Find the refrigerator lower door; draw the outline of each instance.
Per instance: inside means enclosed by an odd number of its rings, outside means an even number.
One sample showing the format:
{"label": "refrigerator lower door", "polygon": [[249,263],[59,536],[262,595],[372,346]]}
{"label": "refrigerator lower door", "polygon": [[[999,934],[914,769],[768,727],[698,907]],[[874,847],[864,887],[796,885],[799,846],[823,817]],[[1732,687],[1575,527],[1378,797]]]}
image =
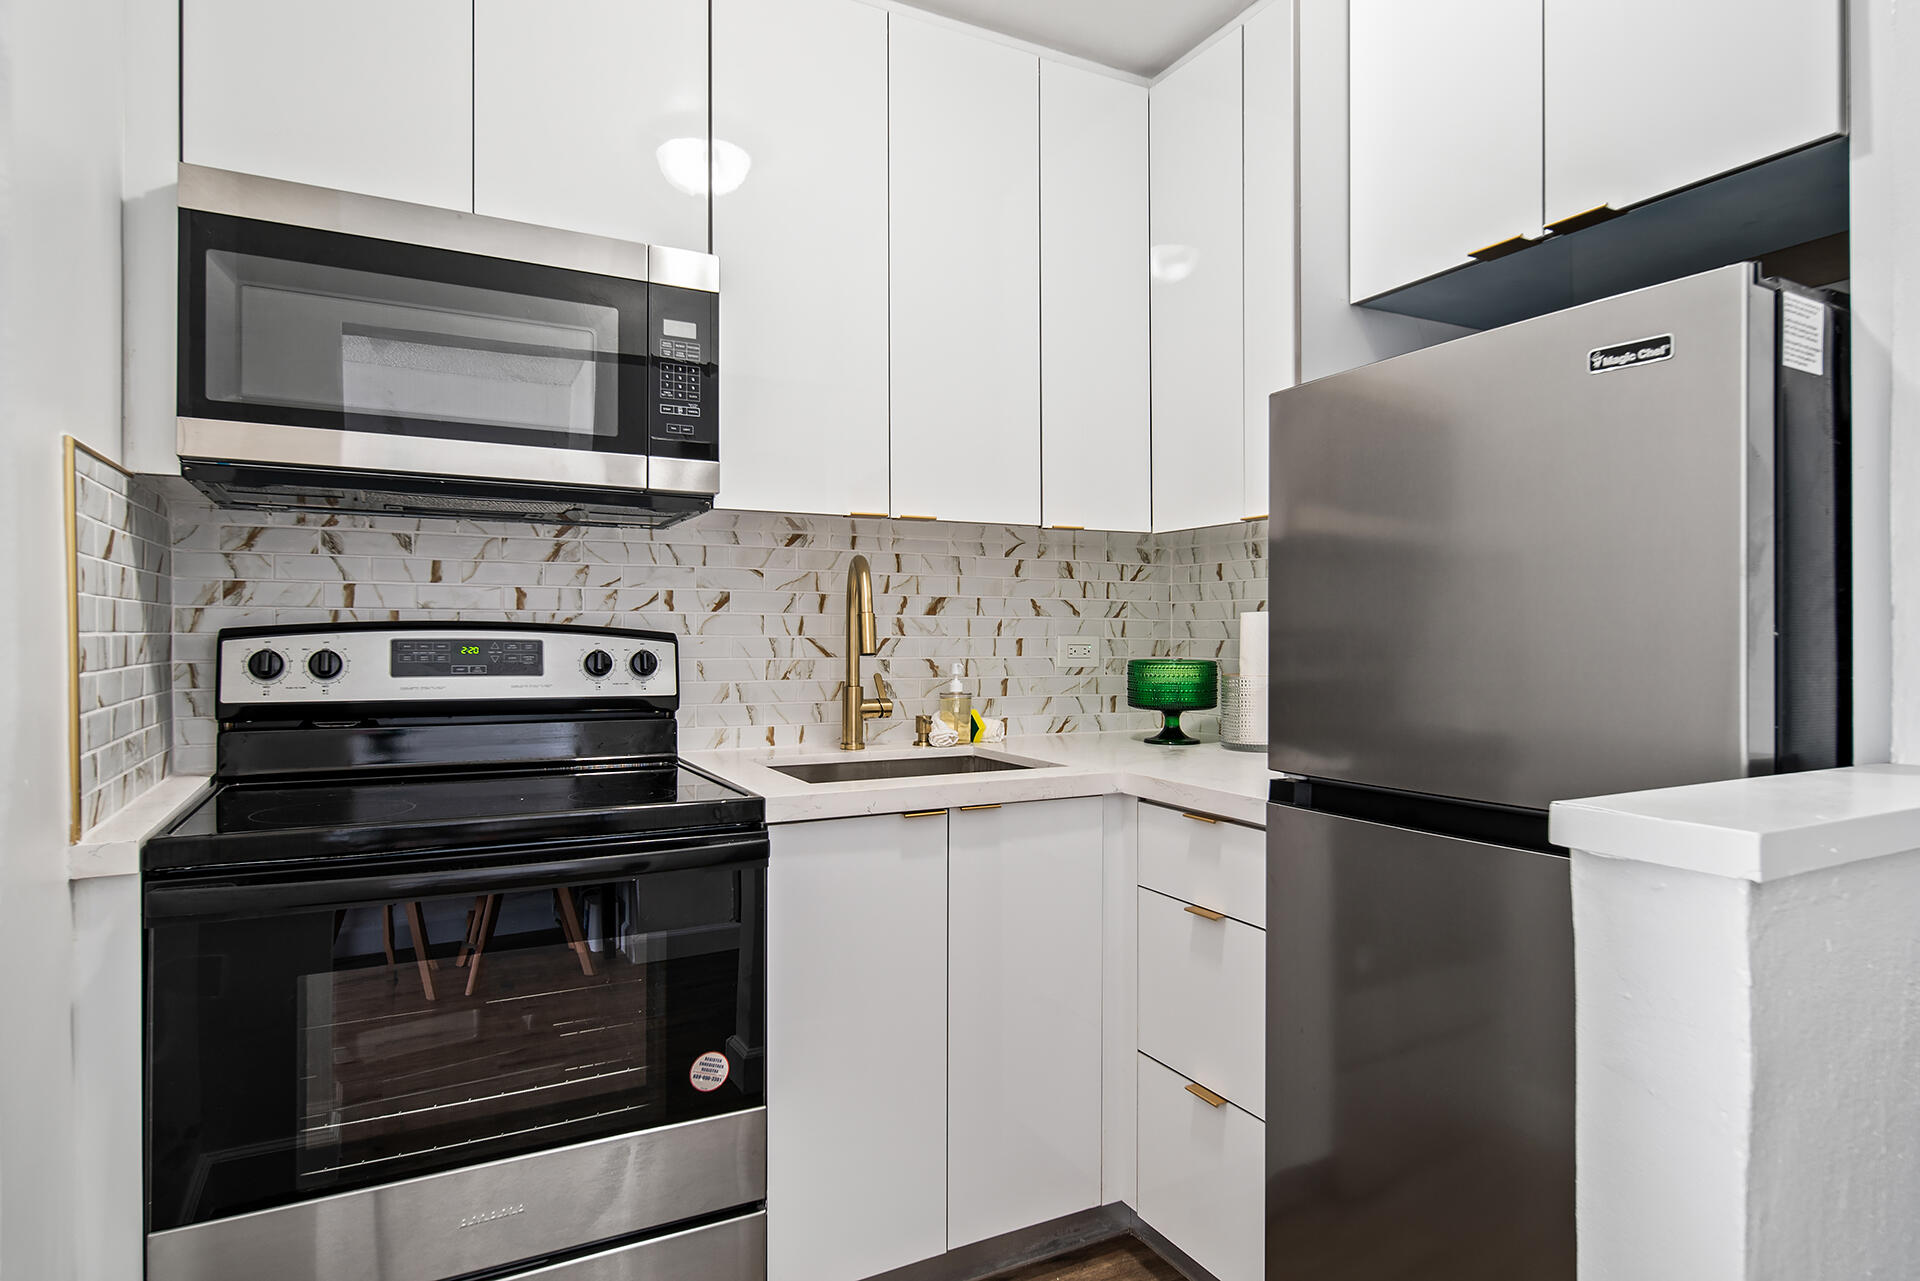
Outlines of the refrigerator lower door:
{"label": "refrigerator lower door", "polygon": [[1575,1276],[1573,952],[1568,860],[1560,857],[1273,805],[1268,819],[1267,1278],[1420,1278],[1424,1281],[1570,1281]]}

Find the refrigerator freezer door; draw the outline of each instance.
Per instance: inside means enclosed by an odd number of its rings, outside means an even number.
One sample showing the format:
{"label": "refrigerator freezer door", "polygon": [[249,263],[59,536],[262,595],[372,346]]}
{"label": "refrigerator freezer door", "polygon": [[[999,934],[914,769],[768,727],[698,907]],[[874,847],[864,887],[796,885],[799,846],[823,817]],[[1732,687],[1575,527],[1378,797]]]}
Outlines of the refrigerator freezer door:
{"label": "refrigerator freezer door", "polygon": [[1269,807],[1267,1277],[1418,1277],[1441,1281],[1571,1281],[1574,1276],[1574,988],[1568,860],[1275,805]]}
{"label": "refrigerator freezer door", "polygon": [[1742,776],[1772,756],[1772,300],[1742,264],[1422,350],[1272,396],[1270,765],[1276,770],[1386,788],[1540,808],[1560,799]]}

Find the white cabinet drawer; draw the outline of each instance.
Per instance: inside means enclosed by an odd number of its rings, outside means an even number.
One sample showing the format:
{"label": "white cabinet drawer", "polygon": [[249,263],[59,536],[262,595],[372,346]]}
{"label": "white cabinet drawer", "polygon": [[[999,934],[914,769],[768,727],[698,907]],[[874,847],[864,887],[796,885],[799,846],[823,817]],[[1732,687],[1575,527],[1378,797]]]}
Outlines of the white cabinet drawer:
{"label": "white cabinet drawer", "polygon": [[1266,859],[1264,831],[1148,804],[1139,806],[1139,884],[1263,928],[1266,922]]}
{"label": "white cabinet drawer", "polygon": [[1231,918],[1213,919],[1203,910],[1147,889],[1139,890],[1139,1049],[1226,1097],[1256,1116],[1264,1117],[1265,932]]}
{"label": "white cabinet drawer", "polygon": [[1214,1103],[1190,1091],[1188,1080],[1143,1054],[1138,1057],[1139,1171],[1138,1209],[1139,1217],[1221,1281],[1261,1281],[1264,1273],[1264,1124],[1229,1102]]}

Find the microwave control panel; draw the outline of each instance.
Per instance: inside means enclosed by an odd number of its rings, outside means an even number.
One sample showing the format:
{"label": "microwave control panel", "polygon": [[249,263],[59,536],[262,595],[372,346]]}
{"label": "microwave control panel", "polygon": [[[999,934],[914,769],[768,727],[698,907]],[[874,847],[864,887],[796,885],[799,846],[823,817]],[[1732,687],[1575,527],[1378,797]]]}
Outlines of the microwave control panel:
{"label": "microwave control panel", "polygon": [[718,458],[716,413],[718,298],[713,293],[657,284],[650,287],[649,328],[652,372],[650,432],[651,440],[691,447],[677,452],[689,456]]}

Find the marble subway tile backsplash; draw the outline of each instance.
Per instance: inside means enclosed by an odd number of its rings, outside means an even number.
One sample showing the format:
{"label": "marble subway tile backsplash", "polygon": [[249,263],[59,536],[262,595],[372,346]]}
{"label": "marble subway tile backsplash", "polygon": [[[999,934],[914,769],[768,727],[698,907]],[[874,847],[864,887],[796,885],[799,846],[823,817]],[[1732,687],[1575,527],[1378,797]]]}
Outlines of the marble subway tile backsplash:
{"label": "marble subway tile backsplash", "polygon": [[[688,748],[837,743],[846,565],[856,550],[871,560],[882,645],[864,668],[884,672],[903,700],[897,716],[870,724],[871,742],[897,745],[911,741],[913,714],[929,711],[953,661],[963,661],[974,693],[1017,734],[1150,729],[1155,719],[1125,706],[1125,660],[1172,652],[1225,657],[1239,600],[1264,600],[1263,524],[1162,536],[718,511],[660,532],[370,516],[226,510],[179,499],[173,511],[173,683],[177,769],[212,768],[214,636],[223,626],[397,620],[560,622],[666,630],[682,637],[682,743]],[[1099,637],[1102,660],[1083,667],[1055,662],[1058,640]]]}
{"label": "marble subway tile backsplash", "polygon": [[171,574],[168,504],[156,487],[76,448],[74,455],[74,545],[79,707],[79,830],[91,829],[161,780],[168,771],[170,717],[169,676]]}

